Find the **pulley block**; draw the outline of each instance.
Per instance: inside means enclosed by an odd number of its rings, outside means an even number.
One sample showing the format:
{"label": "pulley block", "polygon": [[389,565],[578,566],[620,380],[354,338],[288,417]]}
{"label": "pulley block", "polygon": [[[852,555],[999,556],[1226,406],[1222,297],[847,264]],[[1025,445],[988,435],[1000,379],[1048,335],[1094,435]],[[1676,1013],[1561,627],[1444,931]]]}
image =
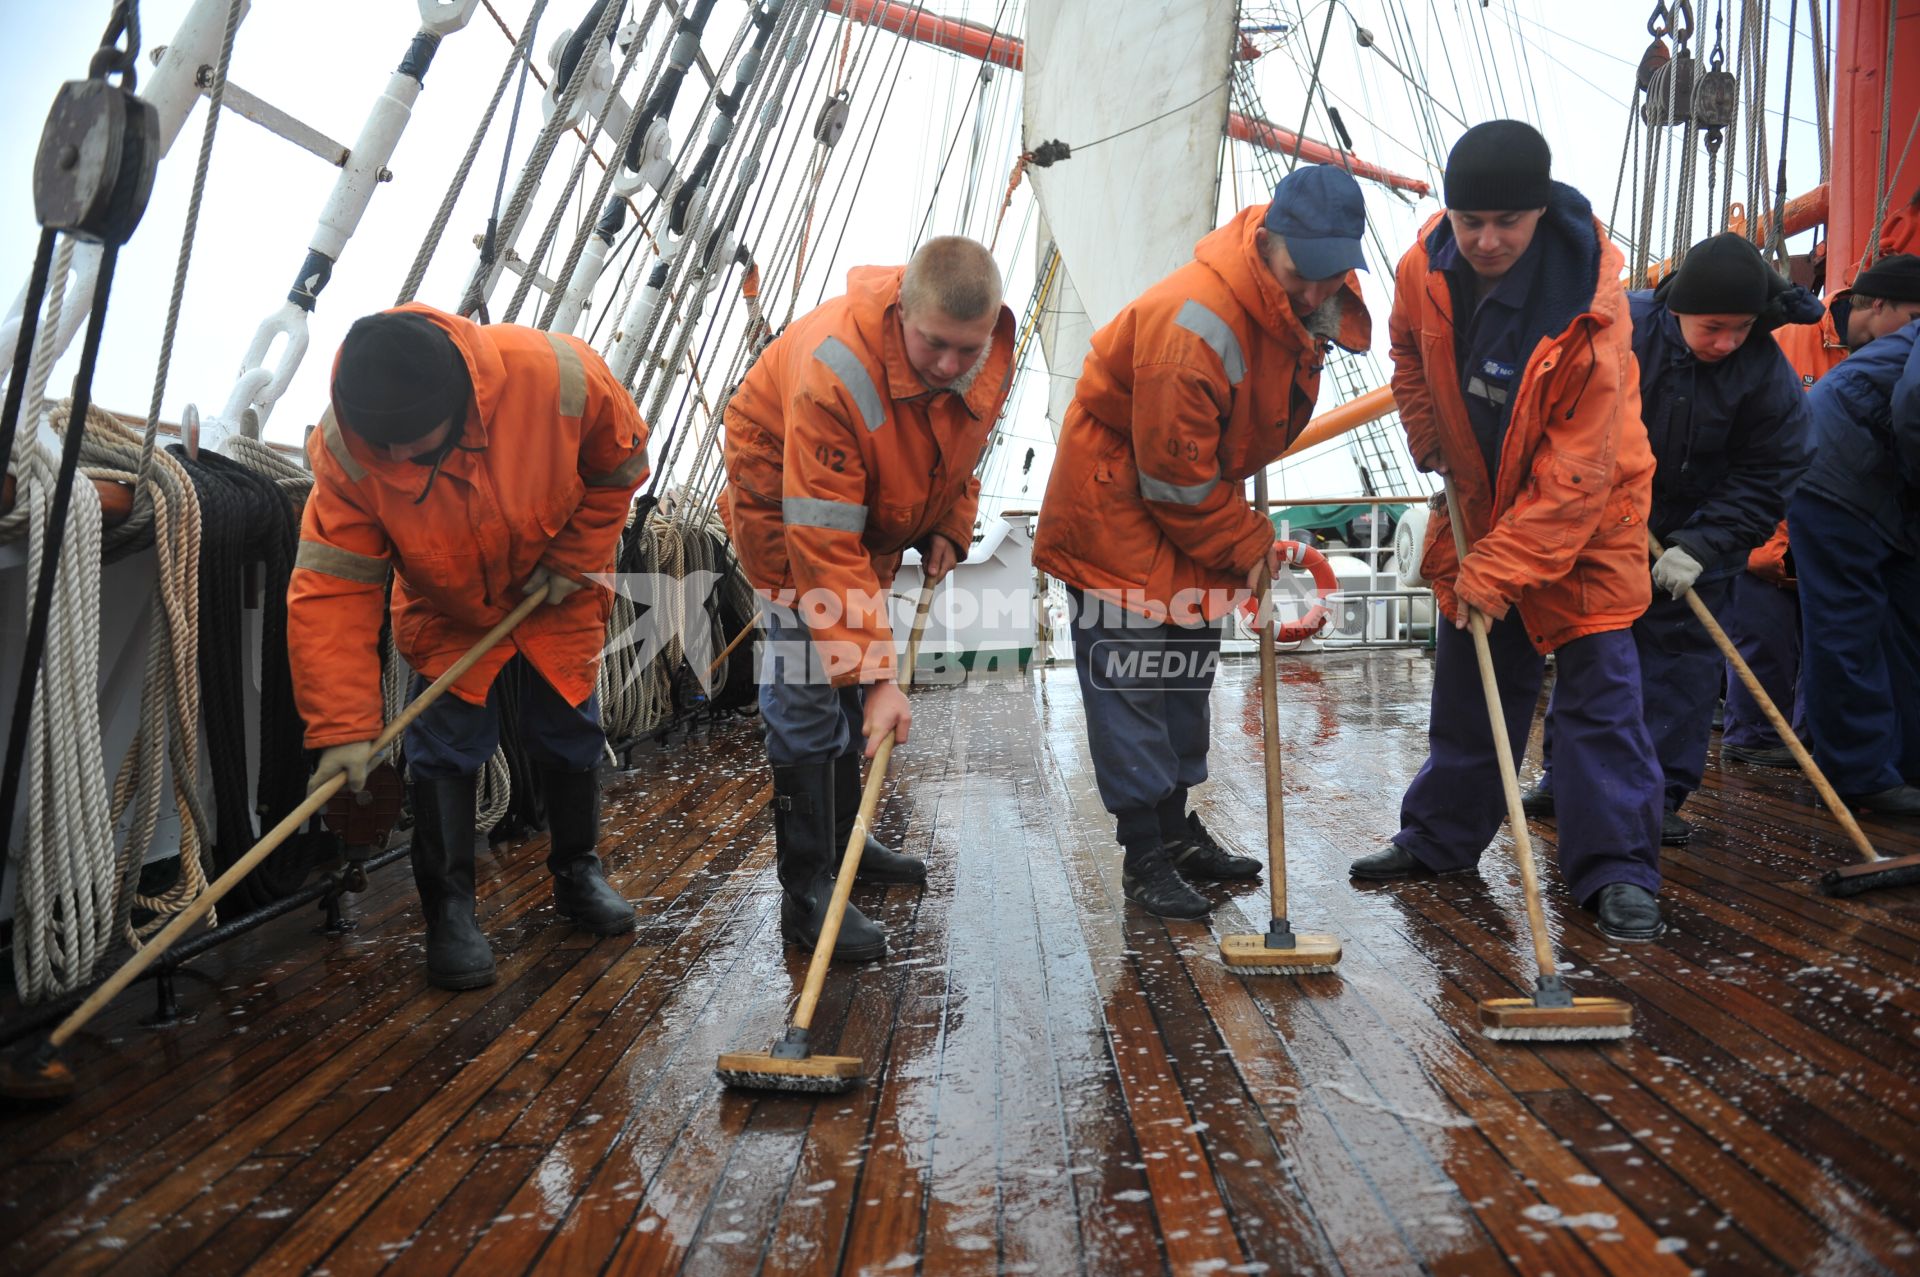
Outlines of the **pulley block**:
{"label": "pulley block", "polygon": [[125,244],[136,229],[149,201],[160,154],[158,115],[152,104],[102,78],[66,82],[58,91],[44,127],[34,169],[33,188],[36,216],[43,226],[92,242],[116,246]]}
{"label": "pulley block", "polygon": [[816,141],[827,147],[833,147],[843,134],[850,115],[849,95],[847,90],[842,89],[822,104],[814,125],[813,134]]}

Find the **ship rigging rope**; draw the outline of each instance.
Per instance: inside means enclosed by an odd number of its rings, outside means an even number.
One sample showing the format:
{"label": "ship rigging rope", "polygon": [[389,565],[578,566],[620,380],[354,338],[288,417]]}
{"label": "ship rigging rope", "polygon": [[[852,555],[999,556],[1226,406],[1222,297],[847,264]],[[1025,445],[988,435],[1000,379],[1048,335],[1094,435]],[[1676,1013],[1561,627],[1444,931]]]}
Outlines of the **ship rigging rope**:
{"label": "ship rigging rope", "polygon": [[[698,167],[718,168],[721,148],[731,152],[729,171],[724,186],[711,181],[697,191],[690,206],[696,210],[669,271],[666,294],[671,295],[676,274],[681,278],[687,317],[670,355],[656,363],[648,360],[641,386],[643,390],[657,367],[676,367],[692,342],[695,316],[699,315],[717,276],[730,275],[734,262],[717,260],[720,241],[738,216],[748,188],[758,177],[761,157],[782,116],[762,108],[764,103],[784,101],[803,56],[791,56],[787,50],[810,48],[810,37],[794,41],[798,23],[821,12],[814,5],[798,0],[786,0],[774,22],[755,37],[757,49],[773,48],[780,67],[777,83],[769,83],[763,69],[743,83],[736,77],[726,132],[718,142],[710,141]],[[672,379],[662,379],[642,413],[649,420],[658,420]],[[760,123],[744,155],[737,143],[744,130],[731,122],[743,118]],[[672,439],[663,453],[663,468],[670,470],[676,451]],[[656,307],[649,323],[649,334],[657,328],[666,306]],[[698,267],[697,287],[687,284]],[[726,208],[724,225],[717,210]]]}
{"label": "ship rigging rope", "polygon": [[[672,202],[668,232],[674,245],[660,300],[650,314],[638,348],[650,352],[675,293],[686,314],[672,352],[659,360],[644,359],[635,399],[654,388],[641,413],[648,421],[658,421],[671,378],[652,386],[657,369],[676,367],[692,338],[694,323],[716,276],[730,272],[732,263],[712,260],[727,228],[718,221],[718,209],[726,207],[729,220],[738,215],[741,196],[734,192],[757,179],[760,157],[779,117],[760,110],[764,102],[783,100],[800,60],[788,54],[797,23],[820,12],[804,0],[785,0],[771,22],[765,22],[757,5],[741,25],[725,63],[734,64],[733,93],[723,96],[717,83],[702,108],[702,122],[708,105],[721,105],[720,117],[711,124],[705,149]],[[738,56],[749,28],[755,28],[754,63],[743,71]],[[770,82],[762,55],[770,48],[780,67],[777,85]],[[739,145],[757,116],[761,124],[749,149]],[[724,156],[729,167],[724,182],[715,176]],[[672,439],[661,464],[671,468]],[[682,230],[676,235],[672,221],[682,221]],[[797,48],[811,47],[803,39]]]}
{"label": "ship rigging rope", "polygon": [[462,191],[516,68],[524,59],[530,71],[532,42],[548,0],[534,0],[526,23],[508,58],[497,86],[423,240],[395,301],[396,306],[412,301],[417,293],[430,262],[437,250],[458,199]]}
{"label": "ship rigging rope", "polygon": [[[539,132],[501,222],[499,240],[511,243],[554,150],[559,136],[567,127],[577,102],[591,80],[591,58],[583,56],[576,64],[555,112]],[[478,264],[455,312],[472,315],[483,301],[496,275],[497,265]],[[623,8],[623,4],[607,3],[584,48],[596,49],[605,43]]]}
{"label": "ship rigging rope", "polygon": [[[249,849],[256,839],[255,814],[270,828],[305,797],[306,761],[302,746],[302,723],[294,702],[286,638],[286,595],[298,537],[298,517],[273,479],[212,451],[188,460],[179,444],[167,452],[183,463],[199,500],[201,518],[198,669],[215,818],[209,847],[215,864],[223,871]],[[244,905],[263,906],[300,888],[313,864],[304,841],[285,843],[245,878],[236,890]],[[256,670],[259,691],[256,789],[250,795],[244,682]],[[258,604],[245,597],[254,564],[260,571]],[[247,614],[256,611],[261,623],[256,646]]]}
{"label": "ship rigging rope", "polygon": [[[199,566],[202,513],[193,483],[173,456],[156,452],[139,485],[153,505],[156,597],[151,601],[139,727],[115,777],[111,815],[115,826],[131,806],[134,816],[120,860],[123,884],[120,912],[129,940],[153,932],[198,897],[206,885],[201,859],[208,822],[199,798],[200,685],[197,668],[199,637]],[[146,897],[133,890],[158,825],[162,776],[169,778],[180,826],[179,873],[173,885],[159,896]],[[96,454],[116,459],[118,470],[91,470],[94,475],[134,481],[143,453],[143,439],[109,413],[90,411],[85,427]],[[129,920],[135,907],[158,915],[136,929]]]}
{"label": "ship rigging rope", "polygon": [[[106,810],[98,704],[100,533],[101,514],[97,491],[88,483],[75,486],[55,589],[47,601],[49,639],[26,743],[26,843],[14,853],[17,897],[12,960],[20,998],[28,1003],[65,993],[85,983],[115,937],[117,882],[111,821]],[[26,384],[22,420],[30,425],[15,442],[21,499],[10,518],[23,519],[29,534],[28,580],[39,579],[57,475],[57,462],[40,443],[38,426],[57,345],[73,240],[62,236],[45,303],[45,320]],[[13,812],[0,812],[10,824]]]}
{"label": "ship rigging rope", "polygon": [[[1880,124],[1874,219],[1860,261],[1861,270],[1870,267],[1880,256],[1881,227],[1885,224],[1890,192],[1887,162],[1890,137],[1894,63],[1900,5],[1892,0],[1888,0],[1888,23],[1886,35],[1886,62],[1883,72],[1883,102]],[[1920,127],[1920,115],[1916,115],[1915,127]],[[1903,148],[1902,161],[1904,166],[1905,152]]]}
{"label": "ship rigging rope", "polygon": [[197,158],[164,326],[144,434],[141,474],[146,474],[153,453],[191,257],[216,133],[222,112],[235,36],[245,0],[230,0],[217,64],[207,96],[207,117]]}
{"label": "ship rigging rope", "polygon": [[[597,113],[586,145],[555,202],[534,252],[529,257],[530,268],[521,275],[506,312],[507,322],[514,322],[533,285],[535,273],[530,264],[545,260],[565,218],[595,141],[605,132],[605,116]],[[553,289],[537,326],[548,329],[564,299],[574,268],[596,223],[593,214],[580,219],[563,267],[552,276]],[[636,130],[647,113],[641,109],[631,110],[614,150],[615,160],[603,170],[598,187],[587,207],[596,212],[606,204],[613,184],[624,163]],[[606,99],[617,99],[646,42],[637,33],[623,58]],[[660,41],[648,80],[642,88],[642,101],[650,94],[664,64],[669,42]],[[591,76],[599,45],[588,45],[583,49],[574,74]],[[662,0],[652,0],[638,29],[642,33],[650,29]]]}
{"label": "ship rigging rope", "polygon": [[[613,152],[617,160],[603,171],[598,187],[586,207],[598,211],[608,204],[612,185],[632,147],[638,128],[650,116],[644,105],[650,101],[672,42],[664,39],[659,42],[651,68],[637,100],[642,104],[631,111]],[[554,287],[537,323],[540,328],[551,328],[570,287],[573,274],[587,242],[597,229],[596,218],[592,213],[580,220],[561,268],[551,277]],[[643,34],[650,29],[660,6],[660,0],[652,0],[607,95],[608,102],[618,98],[627,77],[644,46]],[[557,200],[533,259],[543,258],[556,235],[578,176],[577,171],[564,194]],[[530,271],[523,279],[510,306],[509,316],[516,315],[533,278]],[[596,116],[595,138],[604,128],[604,118]],[[583,50],[582,61],[590,60]]]}

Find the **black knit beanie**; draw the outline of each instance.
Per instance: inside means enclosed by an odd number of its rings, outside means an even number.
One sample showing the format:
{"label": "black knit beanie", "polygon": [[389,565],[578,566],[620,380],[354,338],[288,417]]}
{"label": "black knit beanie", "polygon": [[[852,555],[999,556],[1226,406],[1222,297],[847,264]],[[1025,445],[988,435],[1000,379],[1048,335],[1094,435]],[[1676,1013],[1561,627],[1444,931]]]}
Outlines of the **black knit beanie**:
{"label": "black knit beanie", "polygon": [[1687,253],[1664,300],[1668,310],[1676,314],[1760,314],[1768,304],[1775,276],[1755,246],[1743,236],[1734,232],[1724,232],[1695,244]]}
{"label": "black knit beanie", "polygon": [[1468,212],[1525,210],[1545,207],[1551,199],[1550,149],[1544,137],[1528,124],[1517,120],[1494,120],[1474,126],[1461,136],[1450,152],[1444,175],[1444,197],[1449,209]]}
{"label": "black knit beanie", "polygon": [[1854,296],[1902,302],[1920,302],[1920,255],[1901,253],[1883,257],[1855,277],[1851,287]]}
{"label": "black knit beanie", "polygon": [[341,423],[371,443],[388,446],[412,443],[462,411],[472,387],[464,359],[448,333],[420,314],[384,312],[362,317],[351,326],[342,344],[332,386],[333,406]]}

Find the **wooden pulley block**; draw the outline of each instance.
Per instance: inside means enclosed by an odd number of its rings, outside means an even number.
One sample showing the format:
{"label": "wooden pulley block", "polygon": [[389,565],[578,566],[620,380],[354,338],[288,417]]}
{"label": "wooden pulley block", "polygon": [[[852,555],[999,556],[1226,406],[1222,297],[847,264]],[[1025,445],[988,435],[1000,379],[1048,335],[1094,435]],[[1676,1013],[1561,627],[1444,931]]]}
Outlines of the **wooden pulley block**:
{"label": "wooden pulley block", "polygon": [[161,149],[157,111],[152,104],[102,78],[66,82],[58,92],[44,127],[34,167],[33,187],[36,215],[42,225],[90,242],[120,246],[128,241],[146,209]]}

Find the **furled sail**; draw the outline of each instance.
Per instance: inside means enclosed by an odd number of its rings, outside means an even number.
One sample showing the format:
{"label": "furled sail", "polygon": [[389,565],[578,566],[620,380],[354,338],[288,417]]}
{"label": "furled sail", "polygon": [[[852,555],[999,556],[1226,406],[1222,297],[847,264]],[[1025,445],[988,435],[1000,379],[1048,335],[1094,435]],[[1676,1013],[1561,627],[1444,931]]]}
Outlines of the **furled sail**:
{"label": "furled sail", "polygon": [[1045,218],[1039,262],[1043,284],[1052,242],[1062,258],[1047,303],[1041,336],[1052,385],[1049,413],[1056,434],[1093,331],[1111,320],[1128,301],[1190,257],[1193,243],[1214,225],[1237,7],[1231,0],[1179,0],[1107,6],[1074,0],[1036,0],[1028,7],[1024,85],[1024,147],[1030,154],[1049,141],[1065,142],[1073,155],[1028,172]]}

